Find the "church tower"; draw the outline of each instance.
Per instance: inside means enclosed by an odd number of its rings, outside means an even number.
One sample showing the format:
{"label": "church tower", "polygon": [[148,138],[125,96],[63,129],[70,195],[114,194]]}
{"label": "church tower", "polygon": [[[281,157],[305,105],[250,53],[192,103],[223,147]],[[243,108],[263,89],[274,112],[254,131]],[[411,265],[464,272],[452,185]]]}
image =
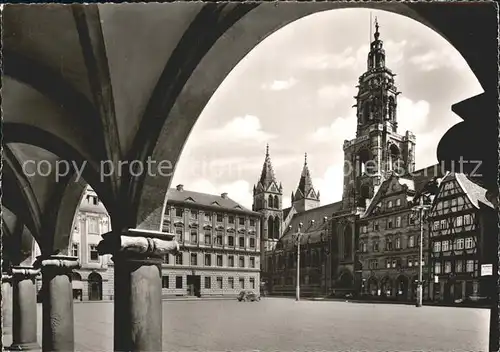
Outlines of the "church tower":
{"label": "church tower", "polygon": [[306,152],[304,164],[299,183],[295,194],[292,193],[292,205],[297,212],[302,212],[318,207],[320,204],[320,197],[319,190],[317,193],[314,189],[311,178],[307,163],[307,154]]}
{"label": "church tower", "polygon": [[275,244],[281,236],[281,224],[283,220],[282,203],[282,185],[277,183],[274,173],[269,152],[269,146],[267,145],[266,150],[266,154],[260,178],[258,182],[254,187],[253,192],[253,203],[252,210],[264,214],[261,223],[261,248],[262,252],[274,249]]}
{"label": "church tower", "polygon": [[352,140],[345,140],[343,145],[344,153],[344,178],[343,205],[344,209],[367,206],[368,202],[374,195],[376,190],[383,180],[393,173],[399,176],[403,176],[415,170],[415,146],[416,140],[414,134],[408,131],[403,135],[399,135],[397,129],[397,100],[400,93],[395,85],[394,77],[396,76],[385,64],[385,51],[383,47],[383,42],[380,38],[379,25],[375,18],[375,28],[374,39],[371,43],[367,61],[367,71],[359,77],[358,92],[355,97],[356,101],[355,107],[357,111],[357,125],[356,138]]}

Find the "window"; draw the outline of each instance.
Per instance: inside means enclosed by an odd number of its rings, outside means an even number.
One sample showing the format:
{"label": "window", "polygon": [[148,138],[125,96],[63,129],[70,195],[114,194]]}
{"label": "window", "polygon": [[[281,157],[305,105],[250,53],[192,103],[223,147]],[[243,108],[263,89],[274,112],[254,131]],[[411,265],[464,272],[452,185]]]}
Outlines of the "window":
{"label": "window", "polygon": [[255,278],[251,278],[249,279],[250,283],[250,287],[251,289],[255,289]]}
{"label": "window", "polygon": [[457,260],[455,266],[455,272],[459,272],[457,273],[463,272],[464,267],[463,263],[464,264],[463,260]]}
{"label": "window", "polygon": [[386,259],[386,268],[390,268],[391,266],[391,260],[390,259]]}
{"label": "window", "polygon": [[210,289],[211,287],[211,277],[205,276],[204,279],[204,288],[206,289]]}
{"label": "window", "polygon": [[243,237],[239,237],[239,247],[244,247],[245,245],[245,238]]}
{"label": "window", "polygon": [[71,255],[75,257],[79,257],[79,244],[77,243],[72,243]]}
{"label": "window", "polygon": [[245,225],[245,218],[243,217],[239,217],[239,225]]}
{"label": "window", "polygon": [[461,227],[463,224],[463,218],[462,216],[458,216],[455,220],[455,226],[457,227]]}
{"label": "window", "polygon": [[171,208],[167,207],[165,209],[165,215],[170,215],[170,209]]}
{"label": "window", "polygon": [[211,235],[210,233],[206,233],[204,236],[204,242],[206,245],[210,245],[211,243]]}
{"label": "window", "polygon": [[204,215],[205,219],[205,221],[211,221],[212,219],[212,214],[208,212],[207,211]]}
{"label": "window", "polygon": [[245,264],[244,266],[244,258],[245,257],[241,256],[239,258],[239,266],[240,268],[244,268]]}
{"label": "window", "polygon": [[374,243],[373,241],[373,251],[379,251],[379,241],[375,241]]}
{"label": "window", "polygon": [[228,255],[228,266],[230,267],[234,267],[234,256],[230,255],[229,257]]}
{"label": "window", "polygon": [[454,245],[454,249],[457,250],[463,250],[464,248],[464,239],[462,238],[458,239],[456,239]]}
{"label": "window", "polygon": [[94,217],[89,217],[88,222],[89,227],[88,232],[88,233],[97,234],[99,233],[98,219]]}
{"label": "window", "polygon": [[216,221],[219,222],[223,222],[223,215],[221,214],[216,214]]}
{"label": "window", "polygon": [[228,217],[228,223],[230,224],[234,224],[235,220],[234,215],[233,217],[232,215]]}
{"label": "window", "polygon": [[410,257],[407,258],[407,263],[408,267],[412,267],[413,265],[413,263],[414,259]]}
{"label": "window", "polygon": [[386,250],[391,250],[393,249],[393,245],[392,240],[391,238],[387,238],[386,243]]}
{"label": "window", "polygon": [[434,221],[433,226],[433,230],[435,230],[435,231],[439,230],[440,226],[439,224],[441,223],[438,221]]}
{"label": "window", "polygon": [[253,238],[250,238],[249,242],[250,248],[255,248],[255,238],[251,237]]}
{"label": "window", "polygon": [[175,216],[178,217],[182,217],[183,213],[183,209],[181,208],[175,208]]}
{"label": "window", "polygon": [[463,217],[463,221],[464,225],[471,225],[472,223],[472,215],[470,214],[465,214]]}
{"label": "window", "polygon": [[178,253],[176,256],[176,260],[175,261],[176,265],[183,265],[183,260],[182,253]]}
{"label": "window", "polygon": [[183,235],[183,230],[180,228],[176,228],[175,232],[176,234],[176,238],[178,242],[182,242],[183,238],[182,233]]}
{"label": "window", "polygon": [[440,252],[441,250],[441,242],[434,242],[433,251],[434,252]]}
{"label": "window", "polygon": [[170,255],[168,253],[164,255],[163,258],[165,264],[169,264],[169,259]]}
{"label": "window", "polygon": [[197,243],[198,241],[198,232],[196,230],[192,230],[191,233],[191,240],[190,238],[191,243]]}
{"label": "window", "polygon": [[445,264],[444,272],[446,273],[450,273],[451,271],[451,263],[450,261],[446,261]]}
{"label": "window", "polygon": [[250,219],[250,226],[255,226],[255,219]]}
{"label": "window", "polygon": [[192,266],[196,266],[197,264],[197,253],[191,253],[190,260],[190,262]]}
{"label": "window", "polygon": [[183,287],[183,277],[181,276],[176,276],[176,288],[178,289],[182,289]]}
{"label": "window", "polygon": [[396,268],[398,263],[398,260],[397,259],[393,259],[392,262],[392,268]]}
{"label": "window", "polygon": [[234,289],[234,278],[232,277],[228,277],[228,286],[230,289]]}
{"label": "window", "polygon": [[80,222],[78,221],[76,221],[74,225],[74,232],[78,233],[79,231],[80,226]]}
{"label": "window", "polygon": [[168,290],[169,286],[169,276],[162,276],[162,288],[167,288]]}
{"label": "window", "polygon": [[375,259],[371,259],[369,263],[369,268],[372,269],[378,269],[378,261]]}
{"label": "window", "polygon": [[408,239],[408,246],[409,248],[413,248],[415,245],[415,237],[414,235],[410,235]]}
{"label": "window", "polygon": [[89,244],[90,252],[89,250],[90,257],[90,261],[98,261],[99,259],[99,255],[97,249],[97,245],[93,244],[91,244],[90,246]]}
{"label": "window", "polygon": [[392,201],[389,201],[387,205],[388,208],[391,209],[393,205]]}
{"label": "window", "polygon": [[362,244],[361,242],[361,250],[363,253],[367,252],[367,243],[363,242]]}
{"label": "window", "polygon": [[211,254],[205,254],[205,266],[211,266]]}
{"label": "window", "polygon": [[234,236],[230,235],[229,237],[228,235],[228,246],[233,247],[234,245]]}
{"label": "window", "polygon": [[221,255],[217,255],[217,265],[218,267],[222,267],[223,265],[223,256]]}
{"label": "window", "polygon": [[469,272],[474,272],[474,260],[467,260],[466,265],[466,271]]}
{"label": "window", "polygon": [[197,219],[198,217],[198,212],[195,210],[191,210],[190,213],[190,218],[193,219]]}
{"label": "window", "polygon": [[391,219],[387,219],[387,228],[389,229],[393,228],[393,220]]}
{"label": "window", "polygon": [[255,268],[255,257],[250,257],[250,268]]}
{"label": "window", "polygon": [[217,283],[217,287],[218,289],[222,289],[223,287],[223,278],[221,277],[217,277],[216,279]]}
{"label": "window", "polygon": [[396,199],[396,206],[401,206],[401,199]]}
{"label": "window", "polygon": [[396,218],[396,228],[402,227],[401,226],[401,217],[399,216],[397,217]]}
{"label": "window", "polygon": [[442,219],[440,222],[440,228],[441,230],[446,229],[447,229],[447,223],[446,219]]}
{"label": "window", "polygon": [[378,222],[374,222],[373,226],[375,231],[378,231],[379,230],[379,226]]}
{"label": "window", "polygon": [[440,274],[441,272],[441,264],[440,262],[436,262],[434,265],[434,274]]}
{"label": "window", "polygon": [[367,226],[363,225],[362,227],[361,225],[361,233],[367,233]]}
{"label": "window", "polygon": [[395,247],[396,249],[400,249],[401,247],[401,240],[398,236],[398,238],[396,238]]}
{"label": "window", "polygon": [[223,244],[223,234],[221,232],[217,232],[216,239],[216,243],[214,243],[218,246],[222,246]]}
{"label": "window", "polygon": [[240,288],[243,289],[245,288],[245,279],[243,278],[239,278],[239,280]]}
{"label": "window", "polygon": [[469,237],[465,239],[465,248],[467,249],[474,248],[474,242],[472,237]]}
{"label": "window", "polygon": [[442,242],[442,251],[445,252],[450,250],[449,246],[449,242],[450,241],[446,240]]}

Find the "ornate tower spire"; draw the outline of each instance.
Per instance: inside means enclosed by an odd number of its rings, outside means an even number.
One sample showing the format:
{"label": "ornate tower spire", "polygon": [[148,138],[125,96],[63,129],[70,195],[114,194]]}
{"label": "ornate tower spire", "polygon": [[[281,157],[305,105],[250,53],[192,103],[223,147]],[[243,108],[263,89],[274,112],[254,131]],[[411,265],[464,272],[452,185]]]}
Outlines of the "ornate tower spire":
{"label": "ornate tower spire", "polygon": [[266,148],[266,153],[262,171],[261,173],[260,182],[264,188],[267,188],[271,183],[276,181],[271,161],[269,151],[269,146],[267,143]]}
{"label": "ornate tower spire", "polygon": [[292,193],[292,201],[297,211],[305,211],[319,206],[319,199],[318,195],[314,189],[310,173],[307,162],[307,153],[305,153],[304,159],[304,163],[299,182],[297,189],[294,195]]}

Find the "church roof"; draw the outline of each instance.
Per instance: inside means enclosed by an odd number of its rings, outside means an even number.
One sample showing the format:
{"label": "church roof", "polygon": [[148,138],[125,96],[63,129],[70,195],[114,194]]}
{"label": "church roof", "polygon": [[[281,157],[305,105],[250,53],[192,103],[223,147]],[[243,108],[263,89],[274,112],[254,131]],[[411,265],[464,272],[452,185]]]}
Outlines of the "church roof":
{"label": "church roof", "polygon": [[266,154],[259,182],[265,189],[273,182],[276,182],[275,176],[270,157],[269,150],[269,145],[267,145],[266,148]]}
{"label": "church roof", "polygon": [[287,228],[280,240],[281,244],[285,247],[293,245],[294,238],[300,223],[304,224],[301,229],[302,235],[300,244],[315,243],[321,242],[323,236],[327,236],[328,222],[332,215],[334,213],[340,210],[342,205],[341,201],[333,203],[295,214],[290,223],[291,229]]}
{"label": "church roof", "polygon": [[184,189],[170,188],[167,193],[167,204],[183,204],[187,207],[195,208],[200,207],[205,208],[209,208],[215,211],[227,211],[245,213],[261,217],[260,213],[251,211],[225,195],[223,196],[185,190]]}
{"label": "church roof", "polygon": [[[293,201],[304,198],[310,198],[311,196],[315,199],[319,199],[318,194],[314,190],[310,173],[307,163],[307,152],[305,155],[304,165],[299,182]],[[312,195],[310,194],[311,190],[314,191]]]}

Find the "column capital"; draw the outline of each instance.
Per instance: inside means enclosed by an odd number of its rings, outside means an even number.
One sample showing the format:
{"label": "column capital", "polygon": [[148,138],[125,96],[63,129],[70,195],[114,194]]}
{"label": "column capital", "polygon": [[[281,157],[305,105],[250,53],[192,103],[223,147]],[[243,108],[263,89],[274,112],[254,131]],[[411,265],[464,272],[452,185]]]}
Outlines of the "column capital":
{"label": "column capital", "polygon": [[[18,279],[23,278],[34,278],[38,275],[40,274],[40,270],[38,268],[27,266],[14,266],[12,267],[11,268],[12,278]],[[3,280],[3,274],[2,276],[2,282]]]}
{"label": "column capital", "polygon": [[61,255],[53,255],[51,256],[38,256],[34,264],[34,267],[43,269],[50,268],[56,268],[66,272],[70,272],[74,269],[78,269],[80,266],[80,264],[77,257]]}
{"label": "column capital", "polygon": [[177,241],[175,241],[175,234],[149,230],[137,229],[124,230],[121,235],[111,232],[107,233],[102,236],[103,240],[98,244],[97,248],[100,255],[109,254],[115,255],[122,254],[140,255],[145,258],[151,257],[161,258],[168,253],[177,253],[180,249]]}

